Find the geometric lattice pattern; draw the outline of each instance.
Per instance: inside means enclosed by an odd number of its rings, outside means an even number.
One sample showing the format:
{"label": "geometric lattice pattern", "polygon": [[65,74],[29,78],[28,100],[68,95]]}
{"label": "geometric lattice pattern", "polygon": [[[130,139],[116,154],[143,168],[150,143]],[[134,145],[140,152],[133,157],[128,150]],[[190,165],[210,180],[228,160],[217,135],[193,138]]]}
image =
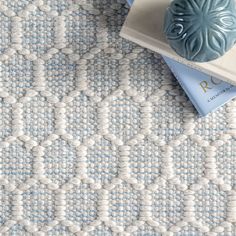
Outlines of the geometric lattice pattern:
{"label": "geometric lattice pattern", "polygon": [[205,118],[199,118],[188,100],[160,56],[139,47],[119,37],[120,30],[128,11],[128,7],[123,0],[5,0],[0,5],[0,203],[0,235],[123,235],[146,236],[173,235],[181,236],[198,235],[236,235],[236,163],[236,101],[231,102],[223,108]]}

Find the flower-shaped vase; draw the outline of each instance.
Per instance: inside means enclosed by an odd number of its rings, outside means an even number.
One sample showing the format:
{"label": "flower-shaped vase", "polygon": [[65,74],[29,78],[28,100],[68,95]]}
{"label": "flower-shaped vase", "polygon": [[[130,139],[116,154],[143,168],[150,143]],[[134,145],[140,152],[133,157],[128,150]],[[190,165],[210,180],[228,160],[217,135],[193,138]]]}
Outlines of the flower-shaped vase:
{"label": "flower-shaped vase", "polygon": [[176,52],[178,54],[188,60],[199,62],[207,62],[216,59],[220,57],[233,47],[236,41],[236,5],[234,0],[173,0],[167,10],[164,25],[164,31],[170,45]]}

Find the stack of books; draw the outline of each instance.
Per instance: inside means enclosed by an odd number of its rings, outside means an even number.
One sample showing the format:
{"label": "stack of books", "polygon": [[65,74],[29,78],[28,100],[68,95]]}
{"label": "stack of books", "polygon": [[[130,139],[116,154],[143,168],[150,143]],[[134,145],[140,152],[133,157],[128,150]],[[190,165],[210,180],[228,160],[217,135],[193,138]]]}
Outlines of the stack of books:
{"label": "stack of books", "polygon": [[132,7],[121,31],[121,36],[144,47],[160,53],[174,75],[201,116],[205,116],[211,112],[215,111],[229,101],[236,97],[236,70],[236,46],[226,55],[221,58],[209,63],[193,63],[177,56],[167,43],[162,31],[165,10],[170,2],[170,0],[127,0],[128,4]]}

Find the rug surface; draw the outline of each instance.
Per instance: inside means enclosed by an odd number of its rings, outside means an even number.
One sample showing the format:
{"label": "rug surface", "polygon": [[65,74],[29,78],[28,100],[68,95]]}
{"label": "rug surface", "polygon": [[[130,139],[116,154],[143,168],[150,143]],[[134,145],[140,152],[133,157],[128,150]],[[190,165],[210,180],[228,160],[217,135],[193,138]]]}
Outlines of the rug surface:
{"label": "rug surface", "polygon": [[91,235],[95,236],[118,235],[152,236],[167,235],[189,236],[213,235],[236,235],[235,223],[236,219],[236,140],[236,101],[231,102],[223,108],[205,118],[198,118],[195,111],[160,56],[143,49],[119,37],[119,31],[128,12],[128,7],[123,0],[5,0],[0,3],[0,196],[0,235]]}

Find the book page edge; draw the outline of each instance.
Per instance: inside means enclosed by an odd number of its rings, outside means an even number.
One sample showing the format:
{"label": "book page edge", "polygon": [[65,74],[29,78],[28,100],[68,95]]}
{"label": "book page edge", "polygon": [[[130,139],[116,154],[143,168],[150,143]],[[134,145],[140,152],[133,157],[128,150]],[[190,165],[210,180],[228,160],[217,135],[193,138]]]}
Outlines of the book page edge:
{"label": "book page edge", "polygon": [[[192,68],[220,79],[231,84],[236,85],[236,75],[233,79],[233,75],[231,73],[227,73],[227,71],[220,70],[221,69],[217,68],[220,72],[221,73],[214,73],[214,65],[210,65],[211,69],[208,69],[197,64],[191,62],[187,62],[183,59],[179,57],[174,55],[174,52],[171,52],[172,49],[168,47],[164,43],[154,39],[126,26],[126,22],[122,28],[120,34],[120,36],[126,39],[136,43],[141,46],[168,57],[176,61],[186,65]],[[156,46],[158,43],[159,47]]]}

